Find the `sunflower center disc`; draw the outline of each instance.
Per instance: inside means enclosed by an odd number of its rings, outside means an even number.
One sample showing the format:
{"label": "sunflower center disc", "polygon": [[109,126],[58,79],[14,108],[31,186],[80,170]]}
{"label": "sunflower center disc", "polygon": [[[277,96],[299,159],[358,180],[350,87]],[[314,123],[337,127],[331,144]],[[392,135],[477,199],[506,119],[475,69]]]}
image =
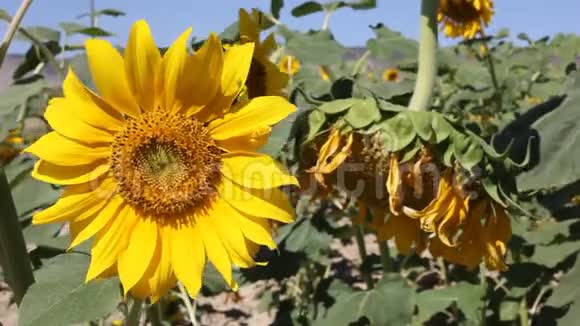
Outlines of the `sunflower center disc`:
{"label": "sunflower center disc", "polygon": [[117,135],[113,143],[112,170],[119,187],[120,194],[132,205],[145,213],[157,215],[174,215],[196,207],[203,206],[217,194],[217,186],[220,180],[221,152],[201,122],[183,115],[159,111],[145,113],[138,118],[129,120],[124,130]]}
{"label": "sunflower center disc", "polygon": [[456,22],[461,23],[469,21],[478,20],[480,14],[474,4],[466,0],[442,0],[440,6],[442,13]]}

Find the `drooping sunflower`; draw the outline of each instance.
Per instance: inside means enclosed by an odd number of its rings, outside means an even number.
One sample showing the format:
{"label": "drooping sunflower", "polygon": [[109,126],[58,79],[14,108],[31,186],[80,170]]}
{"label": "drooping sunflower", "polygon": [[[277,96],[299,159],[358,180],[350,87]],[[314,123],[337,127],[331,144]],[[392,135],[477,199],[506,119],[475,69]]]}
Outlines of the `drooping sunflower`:
{"label": "drooping sunflower", "polygon": [[230,107],[246,81],[254,53],[254,43],[234,46],[223,52],[220,40],[213,33],[196,53],[187,53],[187,41],[191,28],[179,36],[162,57],[145,21],[138,21],[132,27],[123,56],[108,41],[88,40],[85,45],[89,66],[99,96],[86,88],[71,69],[63,84],[64,96],[50,100],[45,116],[53,130],[25,150],[39,157],[32,174],[38,180],[66,186],[63,196],[52,206],[34,216],[33,223],[70,222],[71,248],[92,237],[91,262],[85,280],[118,275],[125,293],[141,298],[150,297],[155,301],[179,281],[184,284],[191,296],[196,296],[202,284],[202,272],[207,261],[211,262],[234,290],[237,286],[232,277],[232,264],[247,268],[255,263],[253,256],[259,245],[275,247],[271,234],[270,219],[286,223],[293,220],[292,207],[279,186],[297,184],[296,180],[268,156],[256,153],[256,149],[267,139],[271,127],[296,109],[286,99],[276,96],[256,97],[235,110]]}
{"label": "drooping sunflower", "polygon": [[326,139],[318,151],[316,161],[306,172],[311,173],[322,188],[322,194],[326,195],[330,190],[337,189],[347,193],[356,200],[359,214],[352,219],[353,224],[361,225],[376,233],[378,241],[393,239],[400,254],[409,254],[413,248],[417,252],[421,252],[426,248],[425,235],[421,229],[419,221],[401,214],[394,215],[389,213],[389,198],[387,198],[386,181],[390,174],[387,160],[377,138],[365,138],[358,133],[350,132],[341,133],[338,127],[330,130]]}
{"label": "drooping sunflower", "polygon": [[446,36],[454,38],[461,37],[465,39],[473,39],[478,33],[482,32],[484,27],[488,25],[494,13],[493,7],[494,5],[493,0],[441,0],[439,5],[438,14],[438,22],[442,24],[442,29]]}
{"label": "drooping sunflower", "polygon": [[260,96],[273,95],[285,96],[284,89],[288,82],[288,76],[284,73],[269,59],[273,52],[277,47],[273,32],[262,41],[260,39],[260,23],[262,16],[260,12],[254,9],[251,15],[243,9],[240,9],[239,18],[240,40],[242,44],[254,42],[254,52],[246,84],[249,99]]}
{"label": "drooping sunflower", "polygon": [[471,191],[462,183],[457,181],[458,177],[454,174],[452,169],[446,169],[438,180],[430,180],[431,185],[438,182],[438,189],[428,204],[421,209],[416,209],[405,206],[401,206],[401,211],[404,215],[417,220],[420,224],[421,229],[428,233],[433,233],[437,235],[429,240],[429,250],[435,256],[441,256],[451,262],[473,268],[477,266],[483,260],[487,267],[492,270],[503,270],[507,268],[503,261],[508,243],[511,237],[511,226],[509,217],[506,215],[505,208],[489,199],[483,191]]}

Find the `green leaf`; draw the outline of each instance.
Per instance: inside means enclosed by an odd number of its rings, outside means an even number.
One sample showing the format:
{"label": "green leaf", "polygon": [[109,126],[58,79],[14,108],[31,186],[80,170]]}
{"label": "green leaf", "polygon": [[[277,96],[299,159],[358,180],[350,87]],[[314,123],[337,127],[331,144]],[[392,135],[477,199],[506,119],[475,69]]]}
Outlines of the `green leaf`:
{"label": "green leaf", "polygon": [[26,101],[31,97],[41,92],[48,84],[43,80],[38,80],[32,83],[12,85],[6,89],[0,92],[0,116],[3,115],[9,114],[14,111],[15,108],[23,104],[26,104]]}
{"label": "green leaf", "polygon": [[558,287],[554,289],[552,294],[545,304],[556,307],[562,307],[570,303],[572,304],[566,315],[558,321],[558,325],[569,326],[574,326],[578,324],[578,320],[580,320],[580,259],[577,259],[575,264],[570,271],[561,278]]}
{"label": "green leaf", "polygon": [[367,99],[355,102],[351,108],[348,111],[344,117],[344,120],[356,129],[364,128],[372,123],[380,120],[381,114],[379,109],[376,103],[373,99]]}
{"label": "green leaf", "polygon": [[518,235],[525,239],[529,244],[540,245],[548,245],[559,235],[566,237],[570,236],[570,226],[580,220],[578,219],[573,219],[562,221],[550,220],[542,221],[533,225],[533,226],[529,228],[522,223],[513,224],[513,233]]}
{"label": "green leaf", "polygon": [[580,159],[580,73],[576,72],[572,75],[567,92],[567,97],[558,108],[539,119],[532,126],[538,133],[540,138],[539,145],[539,163],[528,171],[521,173],[517,178],[518,186],[521,191],[536,189],[540,189],[564,186],[580,179],[580,170],[577,163]]}
{"label": "green leaf", "polygon": [[96,14],[99,15],[104,15],[114,17],[124,16],[127,14],[124,12],[116,9],[110,8],[105,8],[107,9],[102,9],[97,11]]}
{"label": "green leaf", "polygon": [[304,34],[299,34],[289,39],[286,45],[288,53],[295,56],[303,63],[308,63],[320,65],[330,65],[342,62],[345,51],[344,47],[334,40],[331,34],[327,31],[322,31],[315,33],[306,35]]}
{"label": "green leaf", "polygon": [[0,19],[6,21],[6,22],[10,22],[12,19],[11,15],[5,10],[0,8]]}
{"label": "green leaf", "polygon": [[336,100],[322,104],[318,109],[318,110],[327,114],[335,114],[340,113],[351,108],[357,101],[361,101],[358,99],[350,98],[348,99],[342,99]]}
{"label": "green leaf", "polygon": [[89,36],[94,37],[102,37],[113,36],[114,34],[110,32],[104,30],[98,27],[90,27],[72,22],[63,22],[58,24],[65,32],[68,36],[76,34],[80,34]]}
{"label": "green leaf", "polygon": [[376,8],[377,4],[377,0],[360,0],[356,1],[352,1],[348,3],[348,6],[356,10],[365,10],[372,9]]}
{"label": "green leaf", "polygon": [[284,145],[287,141],[293,124],[298,113],[294,113],[272,127],[272,131],[269,137],[267,143],[258,151],[261,153],[267,154],[271,156],[277,156],[280,151]]}
{"label": "green leaf", "polygon": [[422,291],[417,296],[417,305],[419,309],[418,322],[422,323],[429,320],[435,313],[445,310],[451,303],[455,302],[460,310],[462,311],[468,321],[476,321],[480,319],[481,300],[485,294],[481,286],[464,282],[460,282],[454,286],[440,289]]}
{"label": "green leaf", "polygon": [[292,9],[291,14],[295,17],[300,17],[308,15],[313,13],[320,12],[324,10],[323,6],[319,3],[314,1],[308,1],[299,5]]}
{"label": "green leaf", "polygon": [[378,125],[382,131],[383,141],[386,148],[391,151],[396,152],[408,146],[416,137],[416,133],[412,122],[408,115],[400,113],[391,118],[386,120]]}
{"label": "green leaf", "polygon": [[532,261],[538,264],[544,265],[549,268],[553,268],[559,263],[576,252],[580,251],[580,240],[575,242],[566,242],[547,246],[539,245],[535,247],[533,256],[531,258]]}
{"label": "green leaf", "polygon": [[[41,62],[48,62],[48,59],[35,43],[33,44],[26,53],[23,61],[19,65],[13,73],[13,79],[19,79],[23,77],[28,73],[34,71]],[[49,51],[53,54],[53,56],[61,52],[62,49],[57,41],[48,41],[43,43]]]}
{"label": "green leaf", "polygon": [[503,322],[515,320],[518,317],[519,313],[520,306],[520,302],[516,301],[506,301],[508,300],[501,302],[500,307],[499,313],[500,321],[505,321]]}
{"label": "green leaf", "polygon": [[32,178],[31,173],[34,161],[21,155],[5,167],[7,176],[12,192],[13,199],[19,216],[22,218],[27,216],[40,207],[49,205],[55,201],[60,195],[60,191],[56,189],[51,185]]}
{"label": "green leaf", "polygon": [[291,230],[283,240],[284,249],[291,252],[304,252],[308,258],[317,261],[329,250],[332,238],[329,234],[318,229],[313,223],[312,218],[302,218],[294,224]]}
{"label": "green leaf", "polygon": [[271,0],[271,5],[270,5],[272,16],[279,20],[280,17],[280,12],[284,5],[284,0]]}
{"label": "green leaf", "polygon": [[[25,29],[28,33],[32,35],[37,39],[43,42],[52,41],[59,43],[60,39],[60,31],[46,27],[42,26],[33,26],[31,27],[26,27]],[[17,39],[25,41],[29,41],[29,39],[21,33],[19,31],[16,35]]]}
{"label": "green leaf", "polygon": [[389,62],[390,65],[395,65],[411,61],[415,61],[417,57],[418,45],[416,41],[406,38],[400,33],[389,29],[383,25],[380,24],[372,28],[377,36],[375,39],[371,39],[367,41],[367,46],[373,57]]}
{"label": "green leaf", "polygon": [[316,109],[313,109],[308,115],[308,135],[305,140],[305,142],[311,141],[318,133],[326,121],[326,117],[324,113]]}
{"label": "green leaf", "polygon": [[19,326],[67,325],[84,322],[101,318],[110,313],[115,311],[117,304],[121,301],[120,290],[118,280],[114,279],[92,281],[86,285],[84,279],[89,264],[90,256],[81,254],[62,254],[47,261],[46,265],[35,273],[36,283],[31,286],[24,297],[20,307]]}
{"label": "green leaf", "polygon": [[[393,277],[386,277],[378,283],[372,290],[366,291],[353,291],[349,288],[345,286],[336,289],[335,302],[325,313],[319,313],[317,318],[313,323],[314,326],[326,326],[349,325],[360,322],[366,325],[405,325],[410,322],[413,314],[414,298],[413,292],[399,276]],[[366,323],[362,322],[366,319]]]}

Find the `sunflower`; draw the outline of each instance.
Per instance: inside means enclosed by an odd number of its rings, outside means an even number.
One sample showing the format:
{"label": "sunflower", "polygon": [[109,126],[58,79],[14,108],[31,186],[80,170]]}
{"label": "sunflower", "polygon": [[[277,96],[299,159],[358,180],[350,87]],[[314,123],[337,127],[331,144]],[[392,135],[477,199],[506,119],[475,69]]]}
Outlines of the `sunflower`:
{"label": "sunflower", "polygon": [[438,22],[442,23],[442,29],[446,36],[454,38],[461,37],[465,39],[472,39],[479,33],[483,31],[483,27],[488,25],[494,13],[493,8],[493,0],[441,0],[439,5],[438,14]]}
{"label": "sunflower", "polygon": [[399,70],[395,68],[389,68],[384,70],[382,77],[384,81],[398,81],[399,79]]}
{"label": "sunflower", "polygon": [[288,82],[288,76],[279,69],[269,58],[277,46],[273,32],[264,41],[260,41],[260,25],[261,16],[260,12],[254,9],[251,16],[244,9],[240,9],[239,16],[240,39],[242,44],[254,42],[254,52],[248,76],[246,80],[246,85],[249,98],[270,95],[277,95],[284,96],[284,89]]}
{"label": "sunflower", "polygon": [[202,284],[202,273],[207,261],[211,262],[233,290],[238,287],[232,278],[232,264],[245,268],[255,264],[253,256],[259,245],[275,248],[271,235],[270,219],[286,223],[293,220],[292,207],[279,186],[297,184],[296,180],[268,156],[255,152],[269,135],[270,127],[296,109],[287,100],[278,96],[256,97],[235,111],[230,108],[247,78],[254,51],[254,43],[234,46],[223,52],[220,40],[213,33],[198,51],[192,54],[186,50],[191,28],[181,34],[162,56],[155,44],[147,23],[141,20],[133,24],[123,56],[107,41],[92,39],[85,43],[90,70],[99,96],[86,88],[70,69],[63,84],[64,96],[50,100],[45,116],[53,130],[25,149],[39,158],[32,173],[37,180],[66,186],[63,195],[54,205],[35,215],[32,223],[70,222],[71,248],[94,237],[86,281],[118,275],[125,294],[157,300],[179,281],[185,286],[192,297],[198,293]]}
{"label": "sunflower", "polygon": [[448,168],[439,181],[437,194],[429,204],[421,210],[417,210],[407,207],[403,207],[404,214],[419,221],[422,229],[426,232],[437,235],[429,241],[430,252],[435,256],[441,256],[451,262],[473,268],[480,264],[482,258],[489,270],[503,270],[507,268],[503,261],[506,251],[506,247],[511,237],[511,227],[510,220],[503,207],[494,202],[484,194],[476,192],[469,194],[465,187],[455,180],[452,171]]}
{"label": "sunflower", "polygon": [[284,55],[279,61],[279,68],[282,72],[292,76],[293,75],[295,74],[300,70],[301,66],[300,62],[296,57],[289,55]]}

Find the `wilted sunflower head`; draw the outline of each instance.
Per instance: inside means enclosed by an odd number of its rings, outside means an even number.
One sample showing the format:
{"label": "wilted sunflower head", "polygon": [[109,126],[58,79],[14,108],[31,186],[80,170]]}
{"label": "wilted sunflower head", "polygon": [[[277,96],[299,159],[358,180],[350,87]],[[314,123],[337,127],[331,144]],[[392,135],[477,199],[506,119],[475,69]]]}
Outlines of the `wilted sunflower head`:
{"label": "wilted sunflower head", "polygon": [[141,298],[150,297],[155,300],[166,293],[179,280],[194,297],[201,287],[203,269],[208,260],[213,264],[232,288],[236,288],[231,269],[232,263],[245,268],[254,265],[253,255],[260,244],[274,248],[269,219],[285,222],[292,221],[292,208],[279,186],[298,182],[268,156],[255,152],[267,139],[271,127],[296,109],[287,100],[278,96],[257,97],[233,109],[232,104],[241,91],[249,72],[254,50],[254,43],[232,46],[224,52],[220,40],[213,33],[196,53],[187,52],[188,29],[161,55],[144,20],[133,25],[123,56],[108,41],[92,39],[86,42],[88,64],[99,96],[86,88],[71,69],[63,84],[64,96],[50,100],[45,116],[53,130],[25,150],[39,157],[32,173],[36,179],[66,187],[63,195],[54,205],[34,216],[33,223],[70,222],[72,247],[92,237],[91,261],[86,280],[118,275],[125,292]]}
{"label": "wilted sunflower head", "polygon": [[511,230],[510,221],[503,207],[492,201],[482,189],[476,186],[471,188],[462,182],[462,177],[449,168],[443,172],[438,181],[438,190],[428,205],[421,209],[414,209],[404,205],[402,209],[403,214],[418,221],[422,230],[428,233],[433,233],[437,235],[429,240],[429,246],[431,253],[435,256],[441,256],[452,262],[472,268],[476,267],[483,259],[489,269],[506,269],[503,259],[506,253],[507,243],[511,237]]}
{"label": "wilted sunflower head", "polygon": [[247,94],[249,98],[261,96],[274,95],[284,96],[284,89],[288,82],[288,76],[279,69],[269,58],[277,47],[273,32],[261,42],[260,37],[263,15],[257,10],[253,8],[251,16],[245,9],[240,9],[239,16],[240,42],[243,44],[253,42],[255,47],[249,73],[246,80]]}
{"label": "wilted sunflower head", "polygon": [[281,58],[278,65],[280,70],[284,73],[289,75],[293,75],[297,73],[300,69],[301,65],[299,60],[295,57],[290,55],[285,55],[281,57]]}
{"label": "wilted sunflower head", "polygon": [[439,5],[438,16],[438,21],[442,24],[442,28],[446,36],[454,38],[461,37],[465,39],[472,39],[483,30],[483,27],[488,25],[494,12],[493,9],[493,0],[441,0]]}

